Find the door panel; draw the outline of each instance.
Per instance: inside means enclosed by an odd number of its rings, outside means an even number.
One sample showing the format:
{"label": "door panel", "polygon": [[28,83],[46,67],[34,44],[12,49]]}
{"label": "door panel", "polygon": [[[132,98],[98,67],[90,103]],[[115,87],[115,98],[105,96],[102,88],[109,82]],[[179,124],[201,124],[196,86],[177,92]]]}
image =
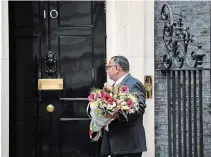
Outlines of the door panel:
{"label": "door panel", "polygon": [[92,73],[93,63],[93,47],[92,49],[93,42],[93,38],[90,36],[82,37],[84,36],[60,36],[59,38],[59,42],[58,47],[59,45],[60,61],[60,65],[61,73],[65,78],[66,88],[70,87],[75,88],[86,86],[91,86],[94,78],[93,77]]}
{"label": "door panel", "polygon": [[18,53],[16,56],[16,70],[18,73],[18,75],[16,75],[16,82],[18,82],[16,85],[16,91],[18,91],[16,97],[18,99],[24,98],[25,99],[36,99],[37,87],[35,84],[37,80],[36,77],[36,64],[35,57],[39,52],[41,47],[40,42],[40,37],[38,36],[25,36],[25,34],[21,35],[23,36],[15,36],[15,52],[19,52]]}
{"label": "door panel", "polygon": [[84,2],[77,1],[74,1],[70,2],[57,2],[57,5],[56,3],[51,5],[52,7],[56,6],[58,8],[59,12],[59,18],[58,23],[59,27],[63,27],[78,26],[85,26],[92,25],[92,10],[93,6],[92,5],[93,3],[89,1],[82,1]]}
{"label": "door panel", "polygon": [[17,133],[16,135],[17,137],[17,144],[16,148],[17,152],[17,157],[21,157],[22,154],[29,156],[32,156],[33,144],[33,140],[32,142],[31,135],[33,134],[32,125],[33,125],[32,121],[27,121],[29,122],[24,121],[20,121],[18,122],[17,123],[16,129]]}
{"label": "door panel", "polygon": [[[88,135],[89,120],[86,113],[87,101],[61,101],[60,98],[87,98],[92,87],[102,87],[106,77],[105,72],[105,21],[104,2],[74,1],[58,2],[54,1],[44,2],[9,2],[10,16],[9,15],[10,25],[10,157],[22,156],[33,157],[56,157],[77,156],[86,157],[97,156],[99,147],[99,143],[91,143]],[[64,82],[64,89],[60,91],[49,90],[47,91],[38,91],[37,83],[40,78],[63,78]],[[48,60],[49,53],[53,53],[56,69],[53,73],[49,73],[52,67],[44,61]],[[54,112],[48,112],[46,109],[50,103],[54,106]]]}
{"label": "door panel", "polygon": [[[14,5],[13,6],[13,11],[15,12],[14,17],[14,23],[16,27],[27,27],[36,26],[40,26],[40,19],[41,3],[39,2],[28,2],[20,1]],[[26,15],[27,12],[27,17]]]}
{"label": "door panel", "polygon": [[39,32],[37,32],[41,26],[39,16],[41,7],[40,2],[9,2],[9,27],[10,49],[9,47],[10,59],[9,65],[10,73],[10,112],[10,156],[18,157],[27,156],[31,157],[40,152],[39,151],[38,148],[36,154],[35,151],[38,145],[38,140],[41,139],[37,136],[38,130],[38,126],[40,126],[39,119],[36,112],[38,104],[37,97],[37,90],[36,86],[37,78],[36,72],[37,67],[37,63],[36,56],[38,56],[41,50],[41,37]]}

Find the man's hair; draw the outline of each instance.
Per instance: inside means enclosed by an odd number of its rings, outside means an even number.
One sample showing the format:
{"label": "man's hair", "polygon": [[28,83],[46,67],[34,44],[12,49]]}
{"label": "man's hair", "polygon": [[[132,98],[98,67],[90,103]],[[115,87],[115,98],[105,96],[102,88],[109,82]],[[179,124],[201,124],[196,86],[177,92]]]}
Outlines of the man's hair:
{"label": "man's hair", "polygon": [[124,72],[129,72],[130,67],[128,66],[130,66],[127,58],[123,56],[114,56],[110,59],[113,59],[115,64],[119,65]]}

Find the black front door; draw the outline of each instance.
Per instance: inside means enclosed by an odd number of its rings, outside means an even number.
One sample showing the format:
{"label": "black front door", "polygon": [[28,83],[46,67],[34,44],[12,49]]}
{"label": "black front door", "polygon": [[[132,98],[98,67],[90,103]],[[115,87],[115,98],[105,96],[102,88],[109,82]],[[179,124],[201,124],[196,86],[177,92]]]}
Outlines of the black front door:
{"label": "black front door", "polygon": [[[89,120],[86,114],[86,108],[87,102],[76,98],[87,98],[91,87],[101,87],[106,80],[105,70],[105,19],[104,2],[98,1],[93,2],[87,1],[58,1],[45,2],[37,1],[24,1],[20,2],[9,2],[9,16],[10,58],[10,153],[10,157],[74,157],[78,156],[85,157],[97,156],[99,152],[99,143],[91,142],[88,135]],[[63,90],[38,90],[38,79],[63,79]],[[74,98],[67,101],[63,101],[65,98]]]}

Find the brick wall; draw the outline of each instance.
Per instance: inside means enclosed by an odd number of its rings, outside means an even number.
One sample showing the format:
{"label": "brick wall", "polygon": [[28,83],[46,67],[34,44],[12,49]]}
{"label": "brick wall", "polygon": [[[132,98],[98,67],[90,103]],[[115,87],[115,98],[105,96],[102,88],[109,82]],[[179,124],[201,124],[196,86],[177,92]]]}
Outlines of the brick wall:
{"label": "brick wall", "polygon": [[[168,128],[167,105],[167,91],[166,76],[163,76],[160,72],[156,70],[162,68],[162,57],[167,51],[163,42],[162,35],[164,23],[161,18],[161,8],[164,3],[168,4],[173,14],[177,14],[182,12],[183,17],[184,25],[190,27],[190,31],[192,35],[194,35],[196,39],[202,43],[202,48],[206,53],[206,57],[204,57],[204,67],[211,67],[210,58],[210,22],[211,2],[207,1],[161,1],[156,1],[155,4],[154,16],[155,24],[154,36],[155,44],[155,79],[155,133],[156,153],[156,157],[168,157]],[[205,146],[204,151],[205,157],[210,157],[211,151],[211,97],[210,72],[206,72],[203,76],[203,104],[204,106],[203,110],[204,142]]]}

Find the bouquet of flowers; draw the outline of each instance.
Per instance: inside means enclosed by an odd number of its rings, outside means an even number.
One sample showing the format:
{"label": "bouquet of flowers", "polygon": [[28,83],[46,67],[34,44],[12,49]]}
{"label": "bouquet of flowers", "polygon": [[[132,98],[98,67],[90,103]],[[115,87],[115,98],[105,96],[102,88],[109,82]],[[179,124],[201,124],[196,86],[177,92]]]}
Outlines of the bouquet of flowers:
{"label": "bouquet of flowers", "polygon": [[[137,98],[136,93],[131,93],[130,94],[129,89],[126,85],[112,86],[108,85],[110,84],[105,83],[103,89],[92,89],[92,90],[88,98],[89,99],[89,103],[87,107],[87,112],[89,108],[91,110],[89,116],[90,116],[91,120],[89,128],[89,132],[90,138],[94,141],[98,141],[101,135],[101,129],[111,123],[114,119],[110,118],[106,118],[106,115],[113,115],[117,112],[123,115],[127,120],[127,115],[133,113],[137,112],[139,108],[139,104]],[[95,134],[94,138],[93,134]]]}

